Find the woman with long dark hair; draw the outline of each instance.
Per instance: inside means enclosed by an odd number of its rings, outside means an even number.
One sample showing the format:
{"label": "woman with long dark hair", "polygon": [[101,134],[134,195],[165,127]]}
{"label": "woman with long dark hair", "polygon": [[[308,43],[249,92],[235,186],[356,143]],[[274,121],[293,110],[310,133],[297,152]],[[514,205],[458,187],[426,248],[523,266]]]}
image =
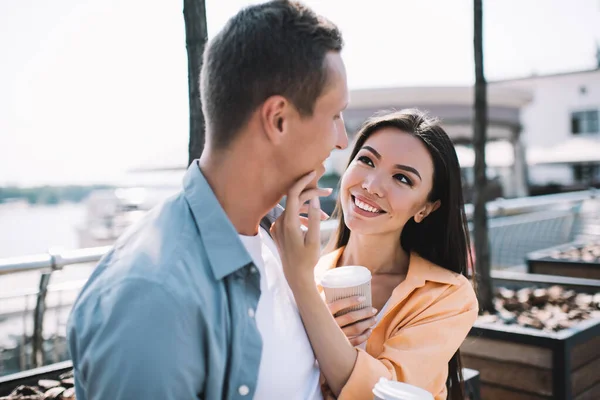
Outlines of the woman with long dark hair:
{"label": "woman with long dark hair", "polygon": [[[320,258],[315,271],[315,223],[308,222],[309,232],[299,236],[291,216],[276,224],[273,231],[282,252],[284,269],[324,378],[324,394],[341,399],[371,399],[373,387],[381,376],[414,385],[430,391],[436,399],[464,400],[459,350],[477,316],[478,306],[473,286],[466,276],[470,257],[468,229],[464,209],[460,169],[454,146],[438,121],[417,110],[409,109],[373,117],[364,124],[358,134],[347,169],[342,177],[336,210],[339,226],[330,243],[329,253]],[[360,265],[368,268],[372,275],[372,307],[334,317],[339,311],[360,304],[363,298],[347,298],[325,305],[314,279],[330,269],[348,265]],[[296,213],[305,199],[300,186],[290,191],[286,213]],[[308,218],[317,222],[318,200],[312,199]]]}

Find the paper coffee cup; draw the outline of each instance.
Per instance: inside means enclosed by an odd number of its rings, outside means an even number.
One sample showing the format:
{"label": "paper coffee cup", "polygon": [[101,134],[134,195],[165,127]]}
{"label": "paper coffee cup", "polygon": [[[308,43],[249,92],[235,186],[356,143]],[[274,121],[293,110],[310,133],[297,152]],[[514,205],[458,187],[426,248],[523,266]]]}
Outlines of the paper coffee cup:
{"label": "paper coffee cup", "polygon": [[391,381],[382,377],[374,387],[372,391],[374,395],[374,400],[434,400],[433,395],[424,389],[405,383],[395,381]]}
{"label": "paper coffee cup", "polygon": [[350,307],[342,310],[335,314],[336,317],[352,311],[358,310],[372,306],[371,287],[371,273],[369,269],[361,266],[344,266],[329,270],[323,276],[320,283],[324,291],[327,303],[331,303],[344,298],[355,296],[365,296],[365,301],[354,307]]}

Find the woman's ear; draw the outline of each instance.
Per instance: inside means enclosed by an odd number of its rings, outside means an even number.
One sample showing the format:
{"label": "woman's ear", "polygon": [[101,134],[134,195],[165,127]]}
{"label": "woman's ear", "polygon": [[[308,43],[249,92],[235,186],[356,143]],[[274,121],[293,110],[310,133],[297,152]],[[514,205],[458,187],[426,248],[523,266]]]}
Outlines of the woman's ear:
{"label": "woman's ear", "polygon": [[438,209],[441,205],[441,202],[442,201],[438,200],[432,203],[428,202],[414,217],[414,219],[416,223],[421,223],[425,218]]}
{"label": "woman's ear", "polygon": [[290,103],[282,96],[275,95],[268,98],[260,107],[259,112],[261,124],[264,132],[268,140],[274,144],[279,144],[282,140],[286,126],[286,112]]}

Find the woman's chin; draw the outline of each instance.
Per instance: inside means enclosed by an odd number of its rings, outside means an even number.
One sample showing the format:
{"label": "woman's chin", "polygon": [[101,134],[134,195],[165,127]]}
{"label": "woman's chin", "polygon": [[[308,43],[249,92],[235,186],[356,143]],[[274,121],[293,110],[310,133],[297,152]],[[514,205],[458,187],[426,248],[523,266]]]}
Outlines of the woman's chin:
{"label": "woman's chin", "polygon": [[366,220],[366,221],[352,216],[346,217],[345,215],[345,223],[348,229],[353,232],[360,234],[371,234],[376,233],[377,227],[370,221]]}
{"label": "woman's chin", "polygon": [[382,222],[375,219],[363,218],[356,216],[351,213],[344,212],[344,222],[347,228],[353,233],[363,235],[384,235],[390,233],[400,235],[402,229],[400,226],[397,230]]}

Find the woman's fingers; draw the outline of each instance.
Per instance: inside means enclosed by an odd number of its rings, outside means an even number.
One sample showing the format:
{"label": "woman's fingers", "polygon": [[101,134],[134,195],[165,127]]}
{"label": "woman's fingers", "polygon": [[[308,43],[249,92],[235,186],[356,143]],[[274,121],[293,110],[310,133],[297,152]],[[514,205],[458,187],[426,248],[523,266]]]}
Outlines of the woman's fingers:
{"label": "woman's fingers", "polygon": [[284,215],[289,218],[295,218],[299,214],[299,210],[303,203],[305,203],[308,199],[300,202],[300,197],[303,192],[305,192],[306,186],[313,180],[316,175],[315,170],[299,179],[292,187],[289,191],[287,195],[286,202],[286,207]]}
{"label": "woman's fingers", "polygon": [[364,296],[353,296],[341,299],[328,303],[329,310],[334,315],[343,310],[353,307],[361,306],[366,299]]}
{"label": "woman's fingers", "polygon": [[[309,204],[303,204],[300,208],[299,214],[308,214],[309,208]],[[330,217],[328,214],[321,210],[321,214],[320,218],[322,222],[323,221],[329,219]]]}
{"label": "woman's fingers", "polygon": [[320,206],[320,201],[319,197],[314,197],[310,199],[310,204],[308,216],[308,222],[307,231],[305,235],[305,244],[308,246],[320,246],[320,215],[321,211]]}
{"label": "woman's fingers", "polygon": [[332,189],[328,188],[313,188],[305,190],[300,194],[299,199],[300,205],[302,205],[311,199],[317,197],[326,197],[332,194]]}
{"label": "woman's fingers", "polygon": [[336,321],[340,327],[344,327],[355,323],[373,317],[376,313],[376,309],[368,307],[362,309],[350,312],[335,318]]}
{"label": "woman's fingers", "polygon": [[330,311],[334,315],[338,313],[338,312],[348,308],[358,306],[362,304],[366,299],[361,296],[352,296],[350,297],[344,298],[330,302],[327,305]]}
{"label": "woman's fingers", "polygon": [[342,330],[347,337],[355,337],[361,335],[373,327],[376,323],[375,318],[368,318],[370,319],[363,320],[347,326],[343,327]]}
{"label": "woman's fingers", "polygon": [[357,346],[367,341],[370,336],[372,332],[372,329],[369,329],[362,334],[358,336],[350,338],[348,338],[352,346]]}
{"label": "woman's fingers", "polygon": [[308,228],[308,223],[309,221],[307,217],[299,216],[300,223],[305,227]]}

